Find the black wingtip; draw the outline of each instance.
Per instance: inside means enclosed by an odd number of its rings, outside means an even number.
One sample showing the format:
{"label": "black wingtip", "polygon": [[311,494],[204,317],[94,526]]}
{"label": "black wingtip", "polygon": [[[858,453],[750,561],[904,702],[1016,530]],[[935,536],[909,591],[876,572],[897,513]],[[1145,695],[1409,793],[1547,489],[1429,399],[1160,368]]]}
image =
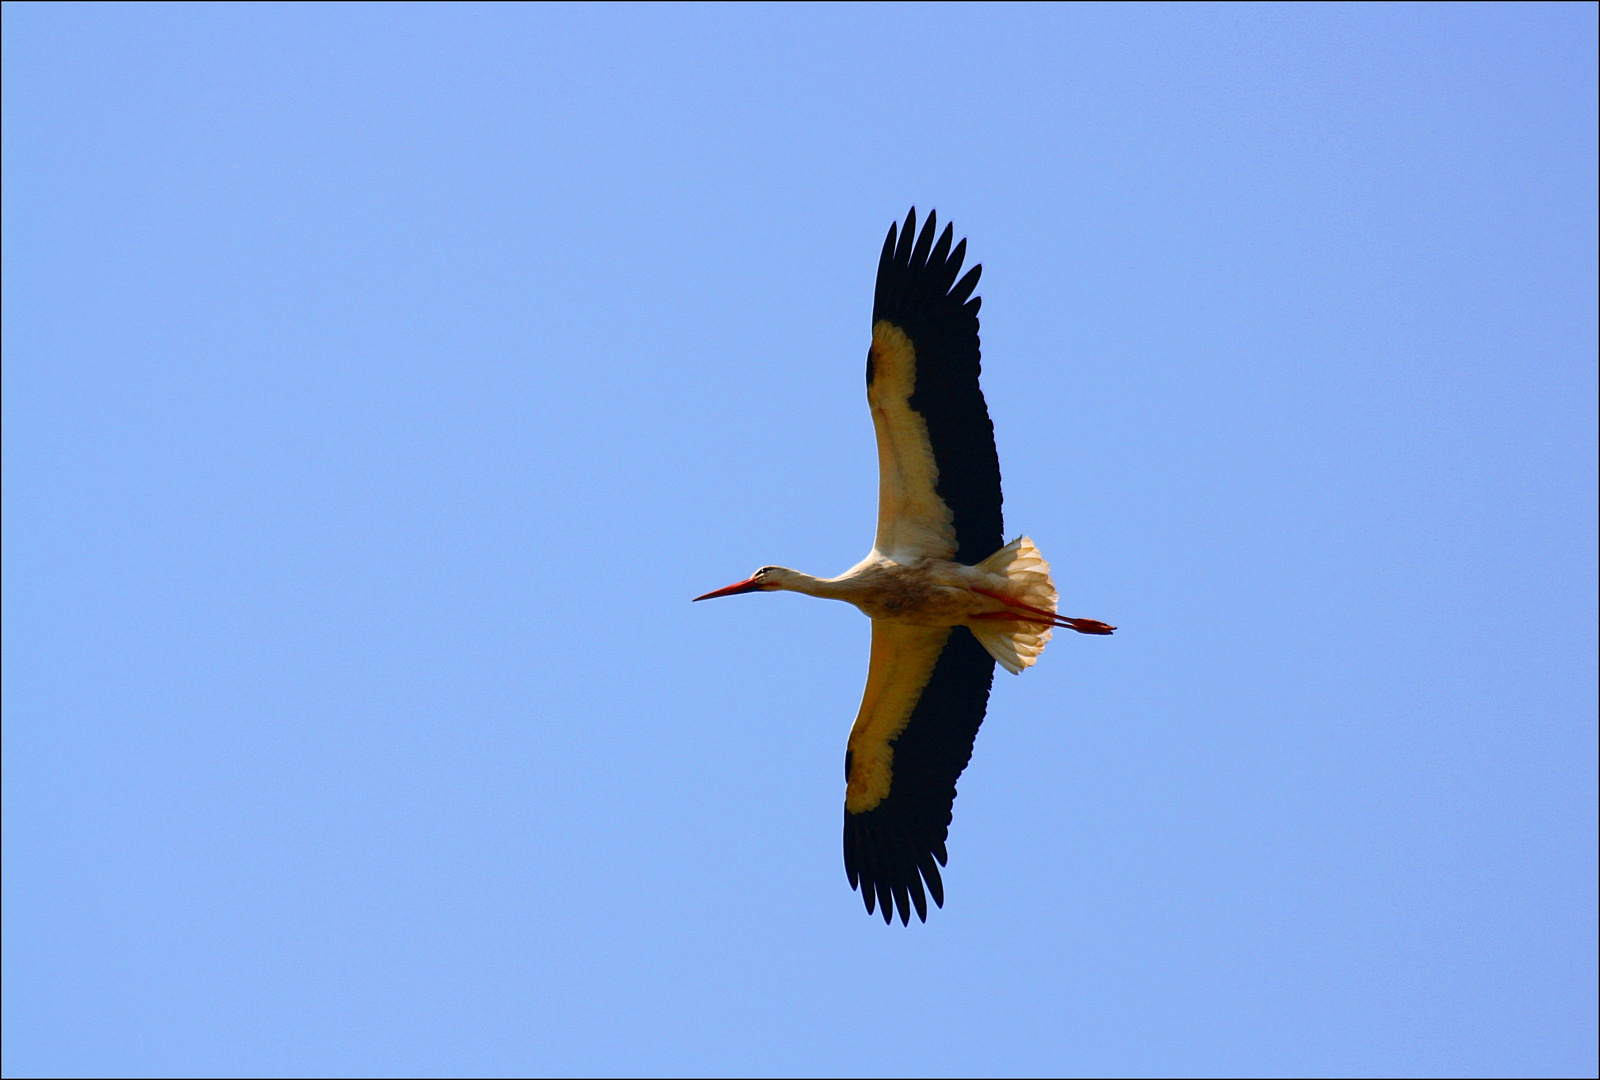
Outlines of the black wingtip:
{"label": "black wingtip", "polygon": [[907,887],[903,880],[896,880],[892,885],[892,894],[895,900],[895,904],[903,925],[908,925],[911,905],[909,900]]}
{"label": "black wingtip", "polygon": [[916,236],[915,230],[917,218],[914,205],[910,210],[901,231],[896,248],[894,260],[895,264],[903,269],[909,266],[911,253]]}
{"label": "black wingtip", "polygon": [[950,281],[954,281],[954,272],[948,261],[949,252],[953,241],[953,225],[947,223],[944,230],[928,258],[929,267],[943,268],[943,273],[947,276],[944,281],[944,285],[947,290]]}
{"label": "black wingtip", "polygon": [[926,883],[928,892],[938,907],[942,908],[944,895],[941,878],[931,852],[918,854],[917,865],[921,877]]}
{"label": "black wingtip", "polygon": [[982,271],[982,263],[973,265],[956,285],[951,290],[949,294],[951,301],[957,305],[963,304],[968,298],[976,287]]}
{"label": "black wingtip", "polygon": [[908,880],[910,895],[920,921],[925,923],[927,918],[927,906],[926,897],[922,885],[922,880],[914,868],[913,868]]}
{"label": "black wingtip", "polygon": [[915,245],[910,260],[909,269],[915,273],[924,270],[928,263],[928,257],[933,245],[937,220],[935,211],[930,211]]}

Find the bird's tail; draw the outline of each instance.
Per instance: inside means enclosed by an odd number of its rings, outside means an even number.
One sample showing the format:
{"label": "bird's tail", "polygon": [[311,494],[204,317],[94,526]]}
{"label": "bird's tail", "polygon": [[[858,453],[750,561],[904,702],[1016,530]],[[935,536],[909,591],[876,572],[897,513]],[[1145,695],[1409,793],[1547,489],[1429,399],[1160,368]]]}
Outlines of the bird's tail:
{"label": "bird's tail", "polygon": [[[1002,615],[975,621],[968,626],[993,658],[1014,675],[1033,665],[1051,637],[1058,595],[1050,574],[1049,564],[1027,536],[1022,536],[978,564],[976,568],[1006,578],[1005,590],[996,598],[1015,605],[1022,618],[1014,619]],[[1039,617],[1028,619],[1029,610]]]}

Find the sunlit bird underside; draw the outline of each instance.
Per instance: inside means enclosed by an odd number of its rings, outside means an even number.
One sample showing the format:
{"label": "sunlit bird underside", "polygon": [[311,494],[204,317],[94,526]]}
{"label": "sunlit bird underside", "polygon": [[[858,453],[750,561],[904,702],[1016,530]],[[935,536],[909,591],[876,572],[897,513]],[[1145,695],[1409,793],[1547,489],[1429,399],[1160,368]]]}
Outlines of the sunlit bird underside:
{"label": "sunlit bird underside", "polygon": [[1094,620],[1060,617],[1048,564],[1026,536],[1003,545],[1000,472],[991,422],[980,387],[979,298],[971,296],[982,269],[976,264],[957,282],[967,241],[952,246],[952,227],[936,237],[936,214],[930,213],[919,237],[914,207],[900,230],[891,224],[880,259],[866,372],[868,400],[876,432],[880,477],[878,523],[873,549],[862,562],[836,578],[820,579],[782,567],[763,567],[748,579],[696,598],[700,600],[748,592],[786,590],[853,603],[873,620],[866,690],[847,743],[844,860],[851,887],[860,889],[868,912],[926,920],[928,894],[942,908],[947,835],[957,786],[985,714],[995,661],[1015,674],[1033,665],[1056,627],[1105,636],[1115,628]]}

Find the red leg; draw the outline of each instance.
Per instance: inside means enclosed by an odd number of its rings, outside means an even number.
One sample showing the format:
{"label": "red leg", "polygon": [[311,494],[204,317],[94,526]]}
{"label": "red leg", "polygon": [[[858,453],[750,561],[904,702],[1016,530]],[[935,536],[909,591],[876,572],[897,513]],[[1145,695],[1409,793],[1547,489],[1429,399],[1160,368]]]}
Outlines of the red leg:
{"label": "red leg", "polygon": [[[1096,635],[1111,635],[1116,628],[1097,620],[1068,618],[1030,606],[989,590],[974,588],[971,591],[998,601],[1012,608],[1031,613],[1035,616],[1050,620],[1050,625],[1073,630],[1080,633]],[[996,613],[992,615],[976,616],[981,618],[996,617],[1012,617],[1022,621],[1039,622],[1040,618],[1033,618],[1007,613]]]}

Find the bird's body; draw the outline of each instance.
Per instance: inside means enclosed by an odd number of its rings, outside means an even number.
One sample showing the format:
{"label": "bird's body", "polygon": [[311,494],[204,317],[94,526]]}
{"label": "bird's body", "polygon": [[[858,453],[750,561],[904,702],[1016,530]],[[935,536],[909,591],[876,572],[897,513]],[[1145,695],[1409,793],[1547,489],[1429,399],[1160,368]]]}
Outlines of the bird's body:
{"label": "bird's body", "polygon": [[839,577],[823,579],[780,567],[763,567],[748,579],[696,599],[780,589],[853,603],[874,621],[867,685],[846,751],[845,864],[852,887],[860,887],[869,913],[878,905],[889,922],[897,906],[904,924],[914,908],[926,919],[926,890],[943,906],[940,872],[957,779],[968,761],[986,707],[995,661],[1017,674],[1035,662],[1056,626],[1102,635],[1115,629],[1094,620],[1060,618],[1048,565],[1026,536],[1001,546],[1000,477],[991,424],[979,385],[978,298],[969,299],[982,267],[975,266],[957,283],[966,241],[952,247],[949,225],[936,245],[933,213],[916,241],[914,209],[897,237],[892,225],[879,264],[867,380],[880,464],[878,528],[868,557]]}
{"label": "bird's body", "polygon": [[922,558],[902,563],[875,551],[868,558],[836,578],[820,579],[781,567],[770,568],[763,581],[770,588],[852,603],[871,619],[908,625],[932,627],[951,627],[1011,610],[993,594],[1005,595],[1011,584],[1003,575],[946,560]]}

